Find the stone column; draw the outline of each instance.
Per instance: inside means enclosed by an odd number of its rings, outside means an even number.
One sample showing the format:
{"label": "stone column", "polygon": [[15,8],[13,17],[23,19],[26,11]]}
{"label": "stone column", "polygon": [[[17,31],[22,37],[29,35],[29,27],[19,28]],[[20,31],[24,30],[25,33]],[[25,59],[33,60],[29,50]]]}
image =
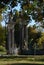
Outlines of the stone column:
{"label": "stone column", "polygon": [[8,52],[11,54],[15,53],[14,52],[14,24],[11,25],[10,23],[8,26],[8,44],[9,48]]}
{"label": "stone column", "polygon": [[8,31],[8,47],[9,45],[8,53],[11,54],[11,33],[9,28]]}
{"label": "stone column", "polygon": [[23,30],[22,27],[22,22],[20,22],[19,25],[19,31],[20,35],[19,33],[19,38],[20,50],[20,54],[22,54],[22,33],[23,35],[22,30]]}
{"label": "stone column", "polygon": [[12,53],[14,53],[14,44],[15,46],[14,41],[14,27],[12,30]]}
{"label": "stone column", "polygon": [[26,25],[26,42],[25,43],[27,51],[28,49],[28,29]]}
{"label": "stone column", "polygon": [[24,47],[24,25],[22,28],[22,50]]}

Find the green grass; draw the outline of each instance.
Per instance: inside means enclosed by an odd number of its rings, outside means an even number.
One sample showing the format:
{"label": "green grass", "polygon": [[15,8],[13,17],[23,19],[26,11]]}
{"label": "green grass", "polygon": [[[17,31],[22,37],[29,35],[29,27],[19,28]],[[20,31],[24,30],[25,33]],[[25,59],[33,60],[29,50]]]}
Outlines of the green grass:
{"label": "green grass", "polygon": [[1,51],[0,54],[2,55],[6,54],[6,50],[5,52],[3,51]]}
{"label": "green grass", "polygon": [[[28,64],[32,64],[35,65],[33,64],[37,65],[35,64],[39,65],[37,64],[41,65],[40,64],[43,65],[44,65],[44,55],[36,55],[38,56],[30,55],[25,57],[24,55],[24,57],[19,55],[19,56],[12,55],[14,56],[10,55],[12,56],[4,57],[0,58],[0,64],[5,64],[3,65],[10,64],[23,64],[21,63]],[[12,57],[13,57],[13,58],[12,59]]]}

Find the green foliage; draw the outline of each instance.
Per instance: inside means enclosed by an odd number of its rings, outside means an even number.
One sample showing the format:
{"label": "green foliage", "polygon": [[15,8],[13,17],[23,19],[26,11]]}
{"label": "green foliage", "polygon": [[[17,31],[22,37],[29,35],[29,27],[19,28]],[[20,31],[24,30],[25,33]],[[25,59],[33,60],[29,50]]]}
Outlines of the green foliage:
{"label": "green foliage", "polygon": [[0,24],[0,45],[5,45],[5,31],[4,26],[3,28]]}
{"label": "green foliage", "polygon": [[40,48],[44,49],[44,33],[40,33],[43,35],[38,39],[37,43],[38,41],[39,48]]}
{"label": "green foliage", "polygon": [[6,51],[5,47],[1,46],[0,47],[0,53],[2,51]]}
{"label": "green foliage", "polygon": [[28,40],[29,44],[29,48],[31,49],[35,47],[35,43],[36,45],[36,49],[44,49],[44,33],[40,32],[39,33],[36,29],[36,27],[29,27],[28,33],[28,37],[29,41]]}
{"label": "green foliage", "polygon": [[[40,1],[39,0],[32,0],[30,4],[30,0],[12,0],[12,1],[11,0],[7,0],[6,1],[4,0],[2,1],[2,0],[0,2],[1,3],[3,2],[8,5],[8,3],[10,3],[11,2],[10,6],[13,8],[14,8],[16,5],[18,5],[19,2],[21,5],[20,6],[21,6],[21,11],[23,11],[24,10],[24,13],[25,13],[25,11],[27,11],[27,15],[24,16],[28,16],[29,14],[31,14],[35,20],[35,21],[39,21],[39,22],[43,20],[43,12],[42,11],[44,11],[43,9],[44,9],[44,4],[43,3],[44,3],[44,0],[41,1],[41,0]],[[4,8],[3,6],[0,6],[1,7],[1,9]],[[6,5],[3,5],[7,7]],[[40,4],[39,6],[38,4]],[[35,13],[36,11],[37,13]],[[27,19],[26,17],[25,19]],[[0,4],[1,5],[1,4]],[[40,16],[39,15],[40,15]]]}
{"label": "green foliage", "polygon": [[2,20],[3,19],[1,13],[0,15],[0,24]]}

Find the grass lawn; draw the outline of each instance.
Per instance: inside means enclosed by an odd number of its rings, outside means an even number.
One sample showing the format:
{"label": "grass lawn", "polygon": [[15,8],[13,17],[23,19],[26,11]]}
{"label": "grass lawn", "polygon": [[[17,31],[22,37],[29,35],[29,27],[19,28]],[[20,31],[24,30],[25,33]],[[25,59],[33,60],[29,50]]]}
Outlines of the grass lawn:
{"label": "grass lawn", "polygon": [[1,50],[0,55],[6,54],[6,52],[2,51]]}
{"label": "grass lawn", "polygon": [[41,65],[44,65],[44,55],[36,55],[38,56],[31,55],[33,56],[30,55],[25,57],[24,55],[24,57],[19,55],[19,56],[12,55],[14,56],[9,56],[5,58],[5,57],[0,58],[0,65],[1,65],[5,64],[3,65],[10,64],[15,64],[13,65],[20,64],[21,65],[22,63],[24,64],[28,64],[37,65],[35,64],[39,65],[37,64]]}

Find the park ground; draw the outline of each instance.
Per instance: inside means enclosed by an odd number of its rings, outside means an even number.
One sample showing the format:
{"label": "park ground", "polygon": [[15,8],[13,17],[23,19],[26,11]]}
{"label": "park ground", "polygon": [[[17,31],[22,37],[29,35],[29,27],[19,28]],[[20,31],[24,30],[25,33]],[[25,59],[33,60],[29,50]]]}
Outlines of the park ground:
{"label": "park ground", "polygon": [[15,55],[17,56],[13,55],[3,55],[1,56],[0,57],[0,65],[12,65],[10,64],[17,65],[44,65],[44,55]]}

